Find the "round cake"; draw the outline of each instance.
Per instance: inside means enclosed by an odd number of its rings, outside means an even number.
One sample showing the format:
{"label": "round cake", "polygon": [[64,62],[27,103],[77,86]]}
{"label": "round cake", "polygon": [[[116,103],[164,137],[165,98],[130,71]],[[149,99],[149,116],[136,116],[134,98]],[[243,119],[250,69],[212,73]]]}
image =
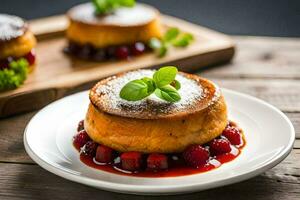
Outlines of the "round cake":
{"label": "round cake", "polygon": [[224,98],[219,88],[213,83],[196,75],[181,73],[177,74],[176,79],[181,83],[181,87],[178,91],[181,97],[181,101],[174,103],[166,102],[152,95],[143,100],[132,102],[120,98],[119,94],[122,88],[127,82],[144,77],[151,77],[155,71],[153,70],[138,70],[117,75],[103,80],[96,84],[91,90],[89,95],[90,99],[90,104],[84,122],[84,126],[90,138],[97,143],[105,145],[120,152],[134,151],[146,153],[172,153],[181,152],[190,145],[195,144],[204,144],[219,136],[225,128],[228,123],[227,114],[227,110]]}
{"label": "round cake", "polygon": [[123,7],[116,9],[113,13],[99,16],[95,13],[95,9],[92,3],[84,3],[76,6],[70,9],[67,14],[70,20],[70,24],[67,30],[67,36],[70,41],[80,45],[90,44],[95,48],[105,48],[109,46],[116,46],[126,44],[131,44],[135,42],[146,42],[153,37],[161,37],[162,34],[159,19],[159,11],[152,7],[144,4],[137,4],[133,7]]}
{"label": "round cake", "polygon": [[5,64],[13,60],[16,60],[20,58],[25,58],[28,62],[31,67],[33,66],[35,61],[34,48],[36,44],[36,40],[33,34],[30,30],[27,23],[19,17],[5,14],[0,14],[0,64],[6,63]]}

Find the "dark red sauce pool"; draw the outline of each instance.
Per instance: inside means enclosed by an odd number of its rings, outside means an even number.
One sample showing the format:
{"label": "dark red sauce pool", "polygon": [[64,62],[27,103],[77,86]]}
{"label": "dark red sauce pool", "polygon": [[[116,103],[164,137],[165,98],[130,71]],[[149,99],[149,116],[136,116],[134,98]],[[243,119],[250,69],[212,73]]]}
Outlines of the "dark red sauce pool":
{"label": "dark red sauce pool", "polygon": [[[120,158],[119,153],[115,153],[114,163],[108,164],[100,163],[96,161],[94,156],[87,155],[83,153],[80,153],[80,160],[87,165],[93,168],[104,171],[116,174],[123,175],[138,177],[148,177],[155,178],[168,177],[172,177],[188,175],[206,172],[215,169],[219,167],[223,164],[231,161],[238,157],[246,143],[245,138],[241,129],[237,127],[236,123],[230,122],[228,126],[237,128],[240,132],[241,137],[241,141],[239,145],[235,145],[231,144],[231,152],[218,155],[212,155],[210,150],[209,143],[202,146],[210,152],[210,156],[206,164],[201,166],[197,168],[192,167],[188,165],[181,154],[167,154],[168,160],[168,169],[154,171],[147,168],[145,162],[142,168],[138,171],[133,172],[125,170],[123,170],[120,162]],[[75,148],[80,152],[80,148],[74,143]],[[145,161],[147,155],[143,153],[143,160]],[[220,138],[226,139],[224,133]]]}

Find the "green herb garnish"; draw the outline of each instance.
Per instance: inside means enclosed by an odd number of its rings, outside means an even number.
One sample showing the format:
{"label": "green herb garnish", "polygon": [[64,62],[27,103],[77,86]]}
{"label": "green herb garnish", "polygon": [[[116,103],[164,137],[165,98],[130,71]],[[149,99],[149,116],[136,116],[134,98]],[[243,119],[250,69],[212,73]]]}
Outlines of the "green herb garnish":
{"label": "green herb garnish", "polygon": [[135,0],[92,0],[93,6],[94,4],[96,14],[101,15],[110,13],[117,9],[121,7],[133,7],[135,4]]}
{"label": "green herb garnish", "polygon": [[178,71],[176,67],[171,66],[167,66],[161,68],[154,73],[152,78],[148,77],[144,77],[144,78],[131,81],[122,88],[120,92],[120,98],[130,101],[136,101],[141,100],[147,97],[153,93],[158,97],[166,101],[171,102],[178,102],[181,98],[177,90],[179,90],[181,86],[179,81],[175,80],[176,75]]}
{"label": "green herb garnish", "polygon": [[162,41],[167,42],[169,42],[173,40],[180,34],[180,30],[178,28],[174,27],[173,28],[169,28],[165,34],[162,39]]}
{"label": "green herb garnish", "polygon": [[172,86],[171,85],[167,85],[165,86],[164,86],[160,88],[155,91],[155,95],[162,99],[163,99],[170,102],[176,102],[180,100],[181,98],[179,94],[176,89]]}
{"label": "green herb garnish", "polygon": [[174,28],[169,28],[162,38],[162,39],[155,38],[151,38],[149,42],[149,47],[153,49],[156,53],[158,57],[162,57],[166,55],[168,50],[169,46],[180,47],[185,47],[189,45],[194,39],[193,35],[189,33],[185,33],[181,32],[178,28],[172,27]]}
{"label": "green herb garnish", "polygon": [[9,67],[0,71],[0,91],[3,90],[13,89],[18,87],[26,80],[28,72],[28,65],[29,65],[26,59],[23,58],[19,59],[20,60],[10,62]]}

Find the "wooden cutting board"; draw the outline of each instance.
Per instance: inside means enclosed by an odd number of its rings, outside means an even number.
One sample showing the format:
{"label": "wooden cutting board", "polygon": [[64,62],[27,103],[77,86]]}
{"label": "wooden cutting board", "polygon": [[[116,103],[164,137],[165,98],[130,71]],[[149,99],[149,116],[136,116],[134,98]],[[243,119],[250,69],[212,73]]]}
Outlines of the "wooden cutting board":
{"label": "wooden cutting board", "polygon": [[111,61],[99,63],[71,59],[62,52],[67,42],[64,36],[64,32],[68,24],[68,22],[65,16],[57,16],[35,20],[30,22],[31,28],[39,40],[36,48],[37,58],[37,63],[36,70],[30,74],[24,85],[17,89],[0,93],[0,117],[3,117],[40,108],[55,100],[72,93],[89,88],[100,79],[120,72],[142,68],[151,68],[166,65],[173,65],[178,66],[180,70],[190,72],[204,67],[229,61],[234,56],[234,45],[232,41],[228,36],[200,26],[170,16],[162,15],[162,22],[165,27],[177,27],[184,31],[192,33],[196,39],[188,48],[172,49],[169,51],[168,55],[162,58],[158,58],[152,53],[146,54],[128,61]]}

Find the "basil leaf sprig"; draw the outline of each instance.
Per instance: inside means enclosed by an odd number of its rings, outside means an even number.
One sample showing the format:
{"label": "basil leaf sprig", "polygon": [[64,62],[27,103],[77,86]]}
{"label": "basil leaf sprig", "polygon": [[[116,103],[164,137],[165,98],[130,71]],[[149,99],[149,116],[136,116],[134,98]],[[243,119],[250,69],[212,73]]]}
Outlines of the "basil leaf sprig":
{"label": "basil leaf sprig", "polygon": [[178,28],[174,27],[173,28],[169,28],[166,33],[165,33],[161,39],[155,38],[151,38],[149,42],[149,47],[153,49],[156,53],[158,57],[162,57],[166,55],[169,47],[171,46],[178,47],[185,47],[189,45],[194,39],[193,35],[191,33],[187,33],[181,32]]}
{"label": "basil leaf sprig", "polygon": [[121,90],[119,95],[123,99],[130,101],[136,101],[141,100],[147,97],[153,93],[159,98],[169,102],[178,102],[181,98],[178,91],[181,87],[180,82],[175,79],[176,75],[178,71],[176,67],[172,66],[167,66],[161,68],[153,74],[153,78],[146,77],[128,82]]}
{"label": "basil leaf sprig", "polygon": [[16,61],[13,61],[9,63],[9,67],[4,69],[0,70],[0,91],[4,90],[13,89],[18,87],[26,80],[28,73],[28,65],[29,65],[26,59],[22,58]]}
{"label": "basil leaf sprig", "polygon": [[94,4],[96,14],[101,15],[110,13],[117,9],[121,7],[133,7],[135,4],[135,0],[92,0],[93,6]]}

